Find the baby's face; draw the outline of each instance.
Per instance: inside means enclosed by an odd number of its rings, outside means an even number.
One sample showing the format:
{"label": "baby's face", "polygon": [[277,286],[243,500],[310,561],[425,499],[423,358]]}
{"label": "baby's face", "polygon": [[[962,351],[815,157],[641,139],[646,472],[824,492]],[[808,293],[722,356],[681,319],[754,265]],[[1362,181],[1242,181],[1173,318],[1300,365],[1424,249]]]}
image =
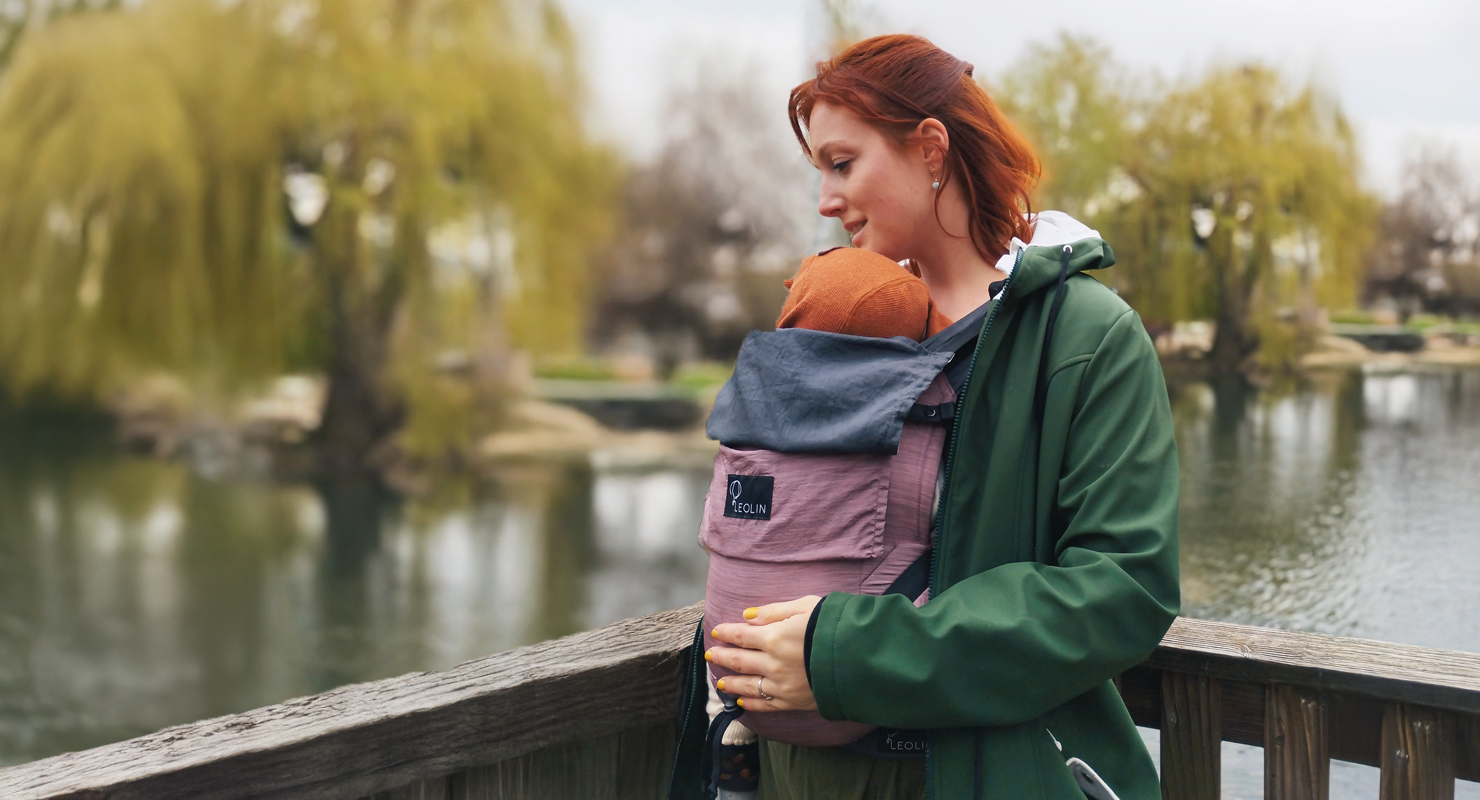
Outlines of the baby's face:
{"label": "baby's face", "polygon": [[847,108],[821,102],[811,112],[808,129],[815,165],[822,173],[818,212],[823,216],[838,217],[850,234],[853,246],[876,252],[896,261],[915,255],[918,232],[936,229],[932,178],[919,146],[903,146]]}

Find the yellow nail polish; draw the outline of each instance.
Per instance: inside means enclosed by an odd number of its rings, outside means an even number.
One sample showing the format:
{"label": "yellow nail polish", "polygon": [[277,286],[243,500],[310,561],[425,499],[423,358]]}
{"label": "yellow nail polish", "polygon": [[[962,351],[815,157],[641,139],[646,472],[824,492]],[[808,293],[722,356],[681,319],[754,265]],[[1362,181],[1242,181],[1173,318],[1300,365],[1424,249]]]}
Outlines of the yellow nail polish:
{"label": "yellow nail polish", "polygon": [[755,607],[744,609],[743,615],[746,620],[753,620],[757,618],[759,609]]}
{"label": "yellow nail polish", "polygon": [[716,683],[716,689],[720,691],[725,691],[725,683],[724,679],[719,679]]}
{"label": "yellow nail polish", "polygon": [[711,630],[711,634],[710,634],[712,638],[718,638],[717,635],[717,628]]}
{"label": "yellow nail polish", "polygon": [[706,650],[704,656],[706,661],[712,661],[712,655],[710,651]]}
{"label": "yellow nail polish", "polygon": [[739,698],[741,699],[737,699],[737,705],[743,708],[745,705],[744,698]]}

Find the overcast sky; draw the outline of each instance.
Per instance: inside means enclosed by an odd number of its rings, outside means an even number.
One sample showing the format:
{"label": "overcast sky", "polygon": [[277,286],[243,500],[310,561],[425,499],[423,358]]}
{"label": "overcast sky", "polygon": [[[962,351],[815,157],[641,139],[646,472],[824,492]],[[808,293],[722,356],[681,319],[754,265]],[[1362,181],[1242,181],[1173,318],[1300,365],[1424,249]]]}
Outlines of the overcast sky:
{"label": "overcast sky", "polygon": [[[955,55],[976,64],[978,75],[997,75],[1032,42],[1050,40],[1061,30],[1098,37],[1127,65],[1173,78],[1216,61],[1257,59],[1280,67],[1297,80],[1312,80],[1335,93],[1358,129],[1369,184],[1388,195],[1395,189],[1403,158],[1418,142],[1442,142],[1457,147],[1468,162],[1480,169],[1480,0],[1138,0],[1132,3],[1089,0],[1029,3],[974,0],[878,0],[868,5],[891,30],[922,34]],[[778,118],[784,118],[785,92],[808,74],[809,53],[819,29],[815,0],[729,0],[564,0],[582,39],[592,98],[591,127],[638,159],[651,154],[662,141],[662,104],[671,81],[689,78],[705,58],[755,71],[766,90],[775,94]]]}

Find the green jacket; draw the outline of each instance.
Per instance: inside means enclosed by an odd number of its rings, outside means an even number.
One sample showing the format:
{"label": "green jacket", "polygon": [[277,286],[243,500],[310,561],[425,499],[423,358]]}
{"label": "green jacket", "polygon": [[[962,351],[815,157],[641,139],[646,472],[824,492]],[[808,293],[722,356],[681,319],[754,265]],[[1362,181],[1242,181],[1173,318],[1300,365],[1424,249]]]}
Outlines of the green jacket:
{"label": "green jacket", "polygon": [[[1085,761],[1125,800],[1155,800],[1161,796],[1154,765],[1110,679],[1150,655],[1179,609],[1177,524],[1179,476],[1168,397],[1157,355],[1135,312],[1114,293],[1082,271],[1113,265],[1112,250],[1098,238],[1073,243],[1063,297],[1046,359],[1042,352],[1062,264],[1060,247],[1028,247],[983,325],[946,460],[945,487],[929,603],[917,609],[905,597],[830,594],[818,613],[809,663],[818,709],[824,717],[906,729],[928,728],[930,796],[936,800],[987,798],[1084,800],[1064,761],[1074,755]],[[1048,381],[1041,398],[1036,397],[1041,370]],[[1035,400],[1042,402],[1042,425],[1036,421]]]}

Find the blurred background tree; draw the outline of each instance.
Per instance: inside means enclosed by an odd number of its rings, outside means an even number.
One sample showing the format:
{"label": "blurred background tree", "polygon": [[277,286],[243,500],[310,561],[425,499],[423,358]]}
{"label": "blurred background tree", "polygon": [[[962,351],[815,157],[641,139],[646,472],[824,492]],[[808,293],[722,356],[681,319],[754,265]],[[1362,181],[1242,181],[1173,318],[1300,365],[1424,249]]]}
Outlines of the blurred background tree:
{"label": "blurred background tree", "polygon": [[625,186],[620,227],[601,258],[601,282],[592,324],[593,341],[651,352],[661,378],[669,376],[677,363],[698,358],[730,360],[749,331],[771,328],[786,294],[782,281],[791,275],[808,247],[815,215],[811,191],[812,171],[789,133],[782,104],[763,95],[751,72],[726,73],[713,63],[688,85],[675,86],[669,102],[669,138],[653,162],[633,169]]}
{"label": "blurred background tree", "polygon": [[1004,112],[1029,134],[1042,161],[1043,173],[1034,197],[1036,209],[1056,209],[1087,220],[1098,216],[1103,207],[1129,190],[1123,164],[1138,117],[1144,112],[1144,101],[1127,75],[1114,62],[1107,47],[1089,38],[1061,34],[1053,44],[1036,44],[989,90]]}
{"label": "blurred background tree", "polygon": [[1429,148],[1418,152],[1405,166],[1403,192],[1382,211],[1377,246],[1372,249],[1365,298],[1372,303],[1390,302],[1404,319],[1419,312],[1447,314],[1480,314],[1480,188],[1454,152]]}
{"label": "blurred background tree", "polygon": [[53,20],[73,14],[94,11],[117,10],[124,6],[123,0],[8,0],[0,6],[0,71],[4,70],[15,50],[27,32],[37,30]]}
{"label": "blurred background tree", "polygon": [[[16,48],[0,93],[0,250],[0,380],[13,392],[96,398],[151,370],[184,376],[204,394],[227,396],[248,382],[288,369],[322,370],[330,382],[317,453],[325,471],[359,470],[404,420],[410,447],[428,452],[465,443],[495,410],[506,342],[538,352],[574,350],[580,343],[587,254],[604,235],[617,170],[612,155],[586,140],[578,119],[581,98],[569,28],[553,4],[511,7],[482,0],[266,0],[153,0],[133,10],[57,20],[28,34]],[[451,391],[432,391],[448,375],[461,376]]]}
{"label": "blurred background tree", "polygon": [[1175,84],[1139,90],[1112,61],[1105,46],[1063,35],[1055,46],[1032,51],[1005,76],[998,96],[1034,140],[1044,161],[1045,178],[1037,196],[1038,208],[1063,208],[1100,229],[1116,250],[1121,266],[1106,276],[1151,324],[1211,318],[1216,324],[1210,366],[1225,375],[1248,370],[1258,355],[1266,365],[1288,364],[1319,326],[1319,308],[1353,306],[1362,285],[1365,253],[1373,237],[1377,202],[1361,186],[1352,130],[1335,100],[1313,87],[1294,88],[1273,69],[1256,65],[1219,67]]}

